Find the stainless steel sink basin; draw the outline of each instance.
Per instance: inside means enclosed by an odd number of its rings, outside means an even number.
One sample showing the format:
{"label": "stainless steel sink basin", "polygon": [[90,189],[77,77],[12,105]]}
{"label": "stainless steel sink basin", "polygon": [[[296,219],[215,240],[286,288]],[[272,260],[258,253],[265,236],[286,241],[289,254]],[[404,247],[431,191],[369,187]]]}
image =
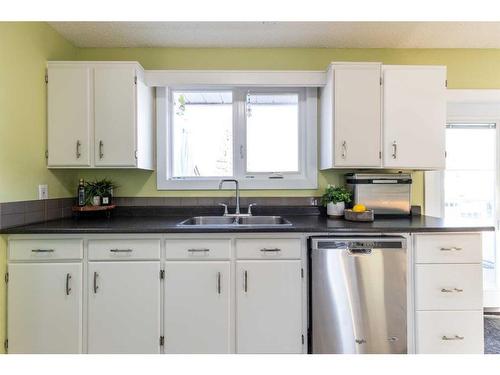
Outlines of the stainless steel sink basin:
{"label": "stainless steel sink basin", "polygon": [[262,226],[291,226],[292,223],[280,216],[243,216],[239,217],[217,216],[198,216],[196,217],[192,217],[179,223],[178,226],[201,226],[206,227],[210,226],[214,227],[227,226]]}
{"label": "stainless steel sink basin", "polygon": [[289,221],[280,216],[248,216],[244,217],[239,217],[239,225],[256,225],[260,226],[291,225]]}
{"label": "stainless steel sink basin", "polygon": [[210,226],[231,225],[236,225],[236,217],[216,216],[198,216],[196,217],[192,217],[179,223],[179,225],[186,226]]}

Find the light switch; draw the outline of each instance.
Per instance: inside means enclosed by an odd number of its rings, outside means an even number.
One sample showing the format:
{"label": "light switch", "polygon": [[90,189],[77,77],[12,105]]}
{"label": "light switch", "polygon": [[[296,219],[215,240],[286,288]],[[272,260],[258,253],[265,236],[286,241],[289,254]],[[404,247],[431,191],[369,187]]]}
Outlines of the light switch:
{"label": "light switch", "polygon": [[44,184],[42,185],[38,185],[38,198],[39,200],[48,199],[48,185]]}

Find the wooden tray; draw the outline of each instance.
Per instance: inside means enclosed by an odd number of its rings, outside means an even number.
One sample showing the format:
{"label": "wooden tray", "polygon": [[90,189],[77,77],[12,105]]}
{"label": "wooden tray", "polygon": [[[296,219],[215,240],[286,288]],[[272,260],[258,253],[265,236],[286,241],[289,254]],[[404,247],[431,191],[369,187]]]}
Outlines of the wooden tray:
{"label": "wooden tray", "polygon": [[113,204],[114,205],[100,206],[90,206],[92,205],[84,206],[73,206],[72,209],[73,212],[89,212],[104,211],[108,211],[113,209],[117,206]]}

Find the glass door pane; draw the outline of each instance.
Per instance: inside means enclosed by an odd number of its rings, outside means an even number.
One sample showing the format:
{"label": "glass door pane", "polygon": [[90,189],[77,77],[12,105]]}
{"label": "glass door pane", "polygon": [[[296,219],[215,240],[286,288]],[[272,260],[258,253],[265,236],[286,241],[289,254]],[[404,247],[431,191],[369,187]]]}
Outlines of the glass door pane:
{"label": "glass door pane", "polygon": [[[497,221],[496,202],[497,179],[496,164],[496,131],[495,124],[448,124],[446,132],[446,148],[447,152],[446,169],[444,176],[445,206],[445,219],[457,222],[465,222],[469,220],[475,220],[495,226]],[[497,270],[496,233],[483,233],[483,272],[485,289],[492,289],[497,287]]]}

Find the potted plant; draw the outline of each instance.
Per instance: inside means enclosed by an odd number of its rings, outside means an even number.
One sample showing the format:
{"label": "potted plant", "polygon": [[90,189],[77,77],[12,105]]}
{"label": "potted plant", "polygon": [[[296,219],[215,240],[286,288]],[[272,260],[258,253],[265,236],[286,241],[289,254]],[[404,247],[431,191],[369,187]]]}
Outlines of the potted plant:
{"label": "potted plant", "polygon": [[116,186],[112,181],[105,179],[90,182],[86,182],[85,187],[86,204],[95,206],[104,205],[110,205],[112,197],[113,190]]}
{"label": "potted plant", "polygon": [[343,216],[345,208],[345,204],[351,202],[351,192],[344,187],[340,186],[336,187],[329,184],[326,188],[324,194],[321,199],[322,204],[327,207],[327,215],[337,217]]}

